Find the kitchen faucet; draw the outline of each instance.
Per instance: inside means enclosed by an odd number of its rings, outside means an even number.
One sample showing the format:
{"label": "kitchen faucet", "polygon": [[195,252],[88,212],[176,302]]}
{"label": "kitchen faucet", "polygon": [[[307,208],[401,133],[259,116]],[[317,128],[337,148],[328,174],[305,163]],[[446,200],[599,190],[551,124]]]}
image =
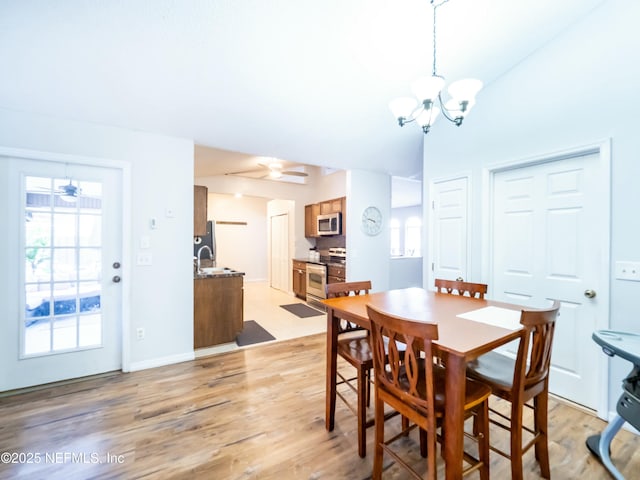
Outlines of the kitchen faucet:
{"label": "kitchen faucet", "polygon": [[213,261],[213,265],[215,268],[215,260],[213,260],[213,254],[211,248],[207,245],[203,245],[198,249],[197,256],[197,273],[201,273],[201,252],[206,248],[209,252],[209,258]]}

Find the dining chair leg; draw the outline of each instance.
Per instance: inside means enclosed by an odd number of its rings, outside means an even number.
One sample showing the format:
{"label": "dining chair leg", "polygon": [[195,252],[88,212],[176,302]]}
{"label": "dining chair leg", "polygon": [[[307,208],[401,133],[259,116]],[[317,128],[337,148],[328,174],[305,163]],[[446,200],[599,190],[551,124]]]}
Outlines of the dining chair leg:
{"label": "dining chair leg", "polygon": [[384,403],[376,394],[375,399],[375,441],[374,456],[372,476],[372,480],[381,480],[383,463],[383,449],[382,445],[384,441]]}
{"label": "dining chair leg", "polygon": [[428,443],[429,439],[427,433],[424,429],[420,428],[419,430],[420,448],[420,453],[422,458],[427,458],[428,454]]}
{"label": "dining chair leg", "polygon": [[523,476],[523,466],[522,459],[523,455],[522,448],[522,434],[523,408],[521,402],[512,401],[510,435],[511,439],[510,446],[510,455],[512,476],[512,480],[522,480]]}
{"label": "dining chair leg", "polygon": [[550,469],[548,449],[548,393],[546,390],[534,398],[534,413],[535,431],[539,436],[535,445],[535,456],[539,463],[542,477],[548,479],[550,478]]}
{"label": "dining chair leg", "polygon": [[473,422],[474,430],[474,434],[478,440],[479,459],[483,464],[480,470],[480,480],[489,480],[490,476],[490,450],[489,427],[489,411],[488,400],[487,398],[478,409]]}
{"label": "dining chair leg", "polygon": [[362,458],[366,457],[366,404],[367,399],[366,390],[368,381],[366,371],[359,369],[357,373],[357,423],[358,445],[358,452],[360,457]]}
{"label": "dining chair leg", "polygon": [[371,378],[370,373],[371,373],[370,369],[366,369],[366,404],[367,408],[370,407],[371,391]]}

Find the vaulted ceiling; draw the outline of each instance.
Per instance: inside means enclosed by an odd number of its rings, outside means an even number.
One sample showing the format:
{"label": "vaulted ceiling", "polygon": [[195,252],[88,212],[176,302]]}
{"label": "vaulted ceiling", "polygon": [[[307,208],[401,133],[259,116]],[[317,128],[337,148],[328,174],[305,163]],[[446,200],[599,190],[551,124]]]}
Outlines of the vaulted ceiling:
{"label": "vaulted ceiling", "polygon": [[[399,129],[386,106],[391,98],[410,93],[410,83],[416,77],[430,73],[432,60],[432,17],[429,0],[67,0],[56,2],[28,0],[0,0],[0,107],[193,139],[196,144],[252,155],[277,157],[290,162],[341,168],[373,169],[403,176],[420,175],[422,160],[422,134],[412,124]],[[471,76],[481,79],[487,85],[607,0],[451,0],[438,9],[438,72],[450,80]],[[480,92],[476,109],[485,108]]]}

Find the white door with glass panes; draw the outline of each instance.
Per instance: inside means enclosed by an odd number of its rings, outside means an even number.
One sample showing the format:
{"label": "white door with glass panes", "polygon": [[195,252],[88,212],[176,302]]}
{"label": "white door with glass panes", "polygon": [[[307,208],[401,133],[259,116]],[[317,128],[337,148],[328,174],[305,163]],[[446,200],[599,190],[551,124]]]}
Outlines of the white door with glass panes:
{"label": "white door with glass panes", "polygon": [[22,257],[18,291],[14,301],[19,302],[18,318],[10,318],[18,347],[9,370],[10,389],[91,375],[121,369],[122,357],[121,257],[122,239],[121,170],[81,164],[19,159],[13,159],[10,174],[17,185],[12,202],[19,211],[10,230],[19,236],[17,256]]}

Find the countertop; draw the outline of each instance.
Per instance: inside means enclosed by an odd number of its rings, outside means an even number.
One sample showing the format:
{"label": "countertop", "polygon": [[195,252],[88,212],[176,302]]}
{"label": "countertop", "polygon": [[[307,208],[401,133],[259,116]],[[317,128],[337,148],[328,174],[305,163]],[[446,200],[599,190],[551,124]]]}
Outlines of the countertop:
{"label": "countertop", "polygon": [[345,267],[346,263],[344,260],[336,259],[329,257],[321,256],[320,260],[317,261],[306,258],[293,258],[294,261],[297,261],[307,263],[324,265],[328,266]]}
{"label": "countertop", "polygon": [[194,279],[200,279],[218,277],[231,277],[244,276],[246,273],[238,271],[228,268],[220,268],[204,267],[201,269],[201,273],[194,273]]}

